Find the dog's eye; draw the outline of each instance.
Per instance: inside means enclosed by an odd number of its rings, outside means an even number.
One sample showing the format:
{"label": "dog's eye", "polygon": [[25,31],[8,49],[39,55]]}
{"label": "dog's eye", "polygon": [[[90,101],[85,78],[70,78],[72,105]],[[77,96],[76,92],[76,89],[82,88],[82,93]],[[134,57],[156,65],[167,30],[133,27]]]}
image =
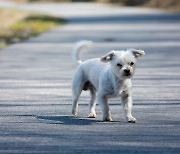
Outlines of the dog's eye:
{"label": "dog's eye", "polygon": [[131,62],[130,65],[133,66],[134,64],[134,62]]}
{"label": "dog's eye", "polygon": [[117,65],[118,67],[122,67],[122,66],[119,62]]}

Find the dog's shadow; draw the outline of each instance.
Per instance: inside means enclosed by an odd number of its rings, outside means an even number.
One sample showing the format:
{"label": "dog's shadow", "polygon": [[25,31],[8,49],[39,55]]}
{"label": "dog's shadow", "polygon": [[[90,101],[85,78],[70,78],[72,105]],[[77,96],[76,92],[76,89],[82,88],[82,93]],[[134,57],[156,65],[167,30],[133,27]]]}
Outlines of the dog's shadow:
{"label": "dog's shadow", "polygon": [[51,124],[55,124],[70,125],[92,125],[93,123],[100,122],[100,121],[94,119],[88,118],[84,118],[69,116],[63,116],[65,115],[61,116],[60,115],[58,116],[36,116],[37,119],[42,120],[46,120],[42,122],[45,122]]}

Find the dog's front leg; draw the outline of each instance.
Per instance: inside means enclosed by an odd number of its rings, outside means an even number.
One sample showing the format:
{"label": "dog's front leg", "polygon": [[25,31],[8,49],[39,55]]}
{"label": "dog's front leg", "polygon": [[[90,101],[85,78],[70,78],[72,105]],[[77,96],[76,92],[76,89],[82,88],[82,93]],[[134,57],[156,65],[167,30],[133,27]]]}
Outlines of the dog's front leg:
{"label": "dog's front leg", "polygon": [[126,90],[128,91],[122,91],[121,95],[121,99],[122,103],[125,113],[126,118],[128,122],[135,123],[136,122],[136,118],[133,117],[131,112],[132,110],[132,99],[130,90]]}
{"label": "dog's front leg", "polygon": [[107,98],[106,97],[102,95],[98,95],[98,102],[102,109],[103,119],[103,121],[112,121],[111,115],[109,107]]}

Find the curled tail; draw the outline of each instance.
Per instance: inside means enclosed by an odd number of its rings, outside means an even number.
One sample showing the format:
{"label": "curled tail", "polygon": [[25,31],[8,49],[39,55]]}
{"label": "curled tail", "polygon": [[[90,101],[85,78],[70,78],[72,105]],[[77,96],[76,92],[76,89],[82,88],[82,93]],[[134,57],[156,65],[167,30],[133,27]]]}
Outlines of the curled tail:
{"label": "curled tail", "polygon": [[81,41],[77,42],[77,43],[73,49],[72,53],[72,57],[73,61],[79,64],[83,63],[82,62],[80,59],[80,55],[79,57],[80,53],[80,52],[85,51],[89,48],[92,47],[93,43],[92,41],[88,41],[85,40]]}

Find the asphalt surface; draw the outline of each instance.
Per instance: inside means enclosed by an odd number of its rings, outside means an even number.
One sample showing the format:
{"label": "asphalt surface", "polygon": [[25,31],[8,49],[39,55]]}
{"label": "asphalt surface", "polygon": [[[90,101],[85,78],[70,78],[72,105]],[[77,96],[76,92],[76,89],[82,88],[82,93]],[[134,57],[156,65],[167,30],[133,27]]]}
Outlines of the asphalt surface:
{"label": "asphalt surface", "polygon": [[[180,153],[180,85],[180,14],[167,13],[157,10],[140,8],[117,7],[88,3],[64,4],[43,4],[17,5],[0,1],[0,7],[8,7],[29,10],[63,17],[69,20],[68,24],[21,43],[12,45],[0,51],[0,153],[84,153],[108,153]],[[83,39],[95,41],[95,46],[90,52],[83,54],[82,59],[84,60],[95,57],[99,57],[113,49],[120,49],[135,48],[142,49],[147,53],[144,57],[138,61],[136,74],[133,79],[133,98],[134,102],[133,111],[133,115],[137,118],[138,122],[134,124],[126,122],[124,116],[120,103],[119,98],[113,99],[109,101],[113,122],[101,122],[101,109],[97,104],[97,111],[98,117],[95,119],[88,119],[88,110],[89,92],[83,92],[79,102],[79,114],[77,118],[71,117],[71,78],[76,68],[71,59],[70,52],[75,42]]]}

